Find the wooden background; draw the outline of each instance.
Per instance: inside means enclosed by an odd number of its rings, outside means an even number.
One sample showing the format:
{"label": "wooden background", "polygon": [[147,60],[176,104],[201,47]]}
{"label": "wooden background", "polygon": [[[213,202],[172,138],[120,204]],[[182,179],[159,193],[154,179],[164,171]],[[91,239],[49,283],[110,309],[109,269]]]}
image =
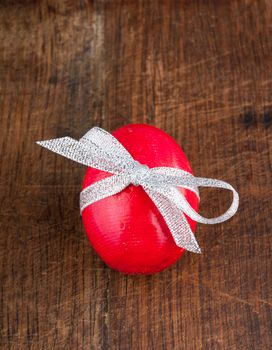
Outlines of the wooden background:
{"label": "wooden background", "polygon": [[[272,348],[272,273],[271,252],[272,76],[272,1],[216,1],[52,1],[21,1],[1,0],[0,6],[0,235],[0,349],[29,349],[178,350],[218,349],[267,350]],[[177,263],[162,273],[151,276],[125,276],[109,269],[96,255],[90,246],[83,230],[79,214],[78,197],[85,168],[41,149],[34,144],[35,140],[64,136],[81,137],[91,126],[98,125],[111,131],[125,124],[138,122],[156,125],[172,135],[182,146],[191,162],[196,175],[224,179],[238,189],[241,199],[240,211],[228,222],[216,226],[198,225],[196,236],[204,252],[201,256],[188,253]],[[225,210],[230,198],[225,192],[205,190],[202,194],[201,212],[210,215],[216,215]]]}

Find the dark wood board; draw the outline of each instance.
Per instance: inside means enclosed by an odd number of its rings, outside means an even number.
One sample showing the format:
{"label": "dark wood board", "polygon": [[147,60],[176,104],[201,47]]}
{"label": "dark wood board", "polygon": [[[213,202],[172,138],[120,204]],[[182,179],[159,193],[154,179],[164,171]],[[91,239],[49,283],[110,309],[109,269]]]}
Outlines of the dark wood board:
{"label": "dark wood board", "polygon": [[[0,349],[30,349],[177,350],[220,349],[267,350],[272,348],[272,307],[271,218],[272,107],[272,0],[196,1],[31,1],[1,0],[0,5],[0,295]],[[197,176],[219,178],[228,181],[239,191],[241,202],[237,215],[229,221],[219,225],[198,225],[196,235],[203,251],[202,255],[187,254],[175,264],[160,274],[149,276],[126,276],[111,270],[99,259],[89,244],[81,223],[78,200],[85,167],[40,149],[34,142],[38,140],[64,136],[80,137],[91,127],[97,125],[111,131],[128,123],[147,123],[163,129],[178,141],[186,153]],[[226,192],[206,190],[202,192],[201,212],[215,217],[227,208],[230,198]]]}

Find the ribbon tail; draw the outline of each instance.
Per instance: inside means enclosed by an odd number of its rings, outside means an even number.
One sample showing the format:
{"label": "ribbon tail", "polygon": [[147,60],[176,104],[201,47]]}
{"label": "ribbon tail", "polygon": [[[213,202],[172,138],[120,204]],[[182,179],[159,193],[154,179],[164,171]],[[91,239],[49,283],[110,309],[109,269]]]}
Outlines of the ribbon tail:
{"label": "ribbon tail", "polygon": [[163,217],[172,235],[176,245],[189,251],[196,253],[201,253],[201,250],[191,229],[189,224],[186,219],[183,213],[172,201],[170,195],[168,198],[168,194],[159,192],[154,188],[150,188],[144,185],[144,189],[156,206]]}
{"label": "ribbon tail", "polygon": [[65,137],[54,139],[35,142],[39,145],[43,147],[78,163],[111,173],[120,173],[124,171],[135,162],[127,150],[110,134],[99,128],[92,128],[78,141],[69,137]]}
{"label": "ribbon tail", "polygon": [[120,171],[120,167],[116,163],[113,158],[109,156],[100,148],[94,144],[88,143],[88,144],[81,141],[75,140],[69,137],[63,137],[49,140],[41,141],[37,141],[36,143],[41,146],[55,153],[65,157],[78,163],[84,165],[101,170],[107,172],[111,173],[115,173]]}
{"label": "ribbon tail", "polygon": [[97,162],[95,158],[91,153],[89,148],[82,143],[69,137],[58,138],[49,140],[41,141],[37,141],[36,143],[41,146],[55,153],[63,156],[78,163],[88,166],[94,167]]}
{"label": "ribbon tail", "polygon": [[94,127],[88,131],[79,141],[85,143],[90,143],[91,145],[95,145],[101,149],[102,149],[105,154],[110,158],[115,160],[119,160],[119,164],[121,158],[123,162],[121,169],[123,169],[125,164],[130,164],[134,161],[131,155],[119,141],[108,132],[98,127]]}
{"label": "ribbon tail", "polygon": [[105,198],[116,194],[120,192],[130,184],[130,179],[123,174],[119,174],[121,175],[116,175],[110,176],[91,185],[84,189],[80,194],[80,207],[81,215],[85,208],[94,203]]}

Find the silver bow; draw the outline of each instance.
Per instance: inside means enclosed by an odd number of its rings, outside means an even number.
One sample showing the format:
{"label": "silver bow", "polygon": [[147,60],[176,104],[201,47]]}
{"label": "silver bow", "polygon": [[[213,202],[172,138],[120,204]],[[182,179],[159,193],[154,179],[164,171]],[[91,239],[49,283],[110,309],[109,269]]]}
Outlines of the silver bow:
{"label": "silver bow", "polygon": [[[181,247],[196,253],[201,253],[200,248],[190,227],[185,217],[184,213],[193,220],[201,223],[210,224],[220,223],[228,219],[234,215],[238,209],[239,199],[238,194],[232,186],[225,182],[213,179],[195,177],[191,174],[181,169],[166,167],[159,167],[151,168],[136,161],[124,147],[119,142],[116,138],[101,128],[94,127],[85,134],[79,141],[66,137],[37,142],[40,145],[54,152],[81,164],[114,174],[89,186],[82,191],[80,195],[80,209],[82,213],[85,208],[95,202],[118,193],[131,184],[142,187],[154,203],[167,224],[177,246]],[[189,204],[182,193],[178,189],[178,187],[186,188],[195,193],[199,197],[198,187],[213,187],[227,189],[233,191],[233,201],[229,209],[221,216],[214,218],[205,218],[197,213]]]}

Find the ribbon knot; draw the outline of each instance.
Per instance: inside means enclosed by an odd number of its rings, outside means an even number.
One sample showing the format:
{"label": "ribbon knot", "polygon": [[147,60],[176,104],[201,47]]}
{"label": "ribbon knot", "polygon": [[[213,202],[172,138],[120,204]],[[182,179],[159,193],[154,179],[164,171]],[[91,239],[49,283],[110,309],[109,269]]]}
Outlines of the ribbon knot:
{"label": "ribbon knot", "polygon": [[138,186],[147,181],[148,176],[150,176],[150,168],[146,165],[139,163],[141,162],[135,161],[134,166],[134,168],[132,168],[132,172],[130,169],[129,175],[131,180],[131,184],[135,185],[133,186]]}
{"label": "ribbon knot", "polygon": [[[89,186],[80,193],[80,207],[81,213],[87,207],[92,204],[107,197],[117,194],[131,184],[137,186],[141,185],[144,190],[151,199],[164,219],[177,246],[181,247],[196,253],[200,253],[200,249],[193,233],[186,219],[185,214],[193,220],[197,222],[208,224],[213,224],[222,222],[230,218],[236,213],[239,203],[239,198],[238,194],[232,186],[225,182],[220,180],[195,177],[191,174],[183,170],[169,167],[160,167],[150,168],[134,159],[121,143],[105,130],[96,127],[91,129],[78,141],[69,137],[65,137],[56,139],[37,142],[41,146],[77,162],[112,174],[112,175]],[[213,187],[226,189],[232,191],[233,195],[233,200],[229,209],[223,215],[213,218],[206,218],[197,213],[188,202],[179,188],[185,188],[193,192],[199,197],[198,187]]]}

